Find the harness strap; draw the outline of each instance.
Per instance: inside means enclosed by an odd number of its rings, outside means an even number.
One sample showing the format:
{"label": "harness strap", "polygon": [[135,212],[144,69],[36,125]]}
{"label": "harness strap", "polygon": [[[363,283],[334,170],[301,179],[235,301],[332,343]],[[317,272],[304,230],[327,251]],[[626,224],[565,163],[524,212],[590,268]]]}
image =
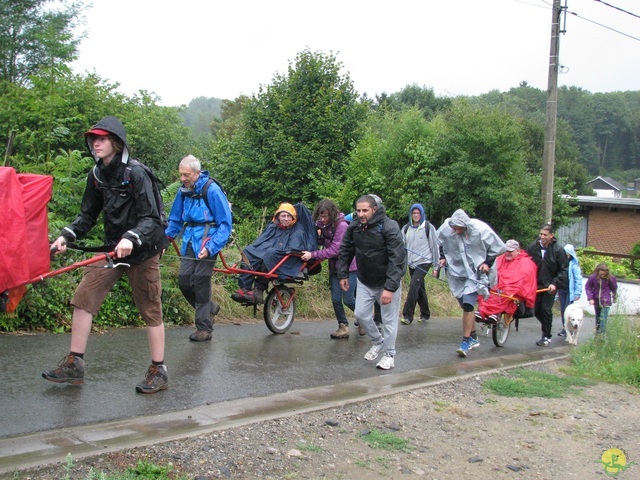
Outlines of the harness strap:
{"label": "harness strap", "polygon": [[205,227],[203,235],[203,240],[206,240],[208,237],[208,233],[210,228],[217,228],[217,222],[185,222],[182,228],[178,234],[174,237],[174,241],[177,241],[184,233],[187,227],[192,227],[203,226]]}

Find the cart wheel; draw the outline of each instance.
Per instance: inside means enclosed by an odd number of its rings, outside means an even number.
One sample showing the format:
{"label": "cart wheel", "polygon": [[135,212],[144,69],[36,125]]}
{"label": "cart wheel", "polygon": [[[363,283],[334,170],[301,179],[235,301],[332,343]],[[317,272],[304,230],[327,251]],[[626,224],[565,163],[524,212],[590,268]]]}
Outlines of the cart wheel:
{"label": "cart wheel", "polygon": [[512,322],[506,323],[505,315],[503,312],[499,317],[498,322],[492,326],[492,338],[495,346],[499,347],[503,347],[506,342],[509,335],[510,326]]}
{"label": "cart wheel", "polygon": [[[290,328],[293,322],[295,313],[295,301],[294,297],[295,291],[293,288],[282,285],[275,287],[268,293],[264,307],[264,319],[266,324],[270,331],[276,334],[283,334]],[[279,292],[280,298],[278,297]]]}

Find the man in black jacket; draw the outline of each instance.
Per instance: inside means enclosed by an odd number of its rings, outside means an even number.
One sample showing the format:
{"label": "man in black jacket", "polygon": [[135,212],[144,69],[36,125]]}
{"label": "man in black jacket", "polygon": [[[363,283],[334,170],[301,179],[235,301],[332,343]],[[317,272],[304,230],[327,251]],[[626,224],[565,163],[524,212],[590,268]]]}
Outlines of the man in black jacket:
{"label": "man in black jacket", "polygon": [[553,317],[552,310],[557,289],[567,289],[568,271],[569,260],[563,247],[558,244],[554,236],[553,227],[549,224],[543,224],[540,230],[538,239],[527,247],[527,252],[537,266],[537,290],[548,289],[537,294],[535,306],[535,315],[541,324],[542,336],[540,340],[535,343],[539,346],[549,346],[552,336],[552,323]]}
{"label": "man in black jacket", "polygon": [[[385,355],[377,364],[378,368],[387,370],[394,367],[395,345],[402,292],[402,279],[405,273],[407,258],[402,234],[397,223],[387,217],[384,206],[371,195],[364,195],[357,200],[356,205],[357,221],[350,224],[343,238],[340,250],[338,264],[338,274],[342,290],[349,291],[349,266],[355,255],[358,267],[357,277],[355,318],[363,326],[373,344],[365,356],[366,361],[375,361],[383,350]],[[382,325],[382,334],[373,321],[373,309],[376,301],[381,305]]]}
{"label": "man in black jacket", "polygon": [[166,239],[160,213],[154,196],[152,182],[141,164],[130,159],[125,130],[119,119],[110,116],[104,118],[85,134],[87,146],[97,162],[89,173],[79,215],[74,222],[63,229],[60,236],[51,246],[58,253],[65,253],[68,243],[83,237],[94,227],[101,212],[104,220],[105,244],[109,250],[115,250],[117,258],[130,267],[98,268],[107,266],[107,262],[97,263],[86,269],[71,301],[74,307],[70,351],[55,369],[43,372],[43,379],[58,383],[84,384],[84,355],[93,320],[108,293],[126,270],[133,300],[146,324],[152,361],[144,380],[136,385],[136,391],[143,393],[154,393],[168,388],[167,368],[164,364],[165,335],[162,313],[159,257]]}

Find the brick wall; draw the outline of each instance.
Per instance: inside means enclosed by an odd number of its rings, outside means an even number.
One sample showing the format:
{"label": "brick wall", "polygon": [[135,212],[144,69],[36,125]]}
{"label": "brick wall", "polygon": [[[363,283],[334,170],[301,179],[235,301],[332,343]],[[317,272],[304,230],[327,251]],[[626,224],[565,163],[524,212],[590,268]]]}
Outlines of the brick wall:
{"label": "brick wall", "polygon": [[640,215],[633,210],[621,209],[617,211],[610,211],[606,209],[598,208],[594,208],[589,213],[587,245],[601,251],[623,254],[630,254],[634,244],[640,241]]}

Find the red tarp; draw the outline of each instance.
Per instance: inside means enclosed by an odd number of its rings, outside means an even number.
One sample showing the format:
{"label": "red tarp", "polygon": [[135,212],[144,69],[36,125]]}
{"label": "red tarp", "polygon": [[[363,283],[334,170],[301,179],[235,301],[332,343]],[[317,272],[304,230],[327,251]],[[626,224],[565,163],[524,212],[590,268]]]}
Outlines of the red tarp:
{"label": "red tarp", "polygon": [[47,203],[51,199],[53,178],[49,176],[30,174],[17,174],[13,168],[0,167],[0,292],[23,284],[37,276],[49,271],[50,265],[47,213]]}

